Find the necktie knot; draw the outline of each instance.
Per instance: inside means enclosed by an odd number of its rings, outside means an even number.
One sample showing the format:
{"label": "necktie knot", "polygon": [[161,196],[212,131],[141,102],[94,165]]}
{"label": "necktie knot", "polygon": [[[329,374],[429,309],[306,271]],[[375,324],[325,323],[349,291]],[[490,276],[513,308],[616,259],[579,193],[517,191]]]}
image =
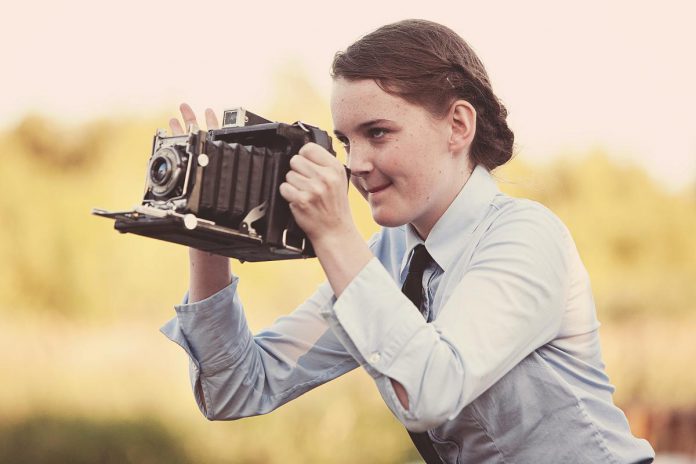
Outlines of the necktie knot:
{"label": "necktie knot", "polygon": [[423,288],[422,284],[423,272],[432,260],[430,255],[424,245],[420,244],[415,247],[412,255],[407,275],[402,288],[402,292],[413,302],[420,312],[423,299],[422,294]]}
{"label": "necktie knot", "polygon": [[409,267],[409,273],[415,272],[416,273],[422,274],[425,269],[432,260],[432,258],[426,248],[423,244],[418,244],[414,249],[413,255]]}

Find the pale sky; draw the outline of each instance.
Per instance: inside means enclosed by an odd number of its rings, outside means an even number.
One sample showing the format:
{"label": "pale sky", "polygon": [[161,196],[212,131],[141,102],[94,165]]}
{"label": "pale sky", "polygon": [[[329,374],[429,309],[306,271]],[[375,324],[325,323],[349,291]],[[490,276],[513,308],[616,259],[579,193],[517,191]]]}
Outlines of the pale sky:
{"label": "pale sky", "polygon": [[10,127],[31,110],[74,123],[111,114],[148,116],[170,109],[174,114],[180,101],[188,101],[195,109],[243,106],[252,109],[267,107],[273,72],[290,60],[306,65],[308,75],[327,98],[330,90],[328,71],[333,54],[364,34],[388,22],[413,17],[435,20],[452,28],[474,47],[490,73],[496,93],[506,103],[521,157],[538,161],[569,152],[579,154],[600,146],[620,158],[636,160],[670,188],[680,188],[696,181],[696,15],[696,1],[594,1],[572,2],[549,1],[450,1],[386,2],[359,0],[337,3],[310,1],[225,1],[174,2],[125,0],[108,4],[92,0],[69,0],[62,2],[12,2],[0,19],[2,66],[0,93],[0,129]]}

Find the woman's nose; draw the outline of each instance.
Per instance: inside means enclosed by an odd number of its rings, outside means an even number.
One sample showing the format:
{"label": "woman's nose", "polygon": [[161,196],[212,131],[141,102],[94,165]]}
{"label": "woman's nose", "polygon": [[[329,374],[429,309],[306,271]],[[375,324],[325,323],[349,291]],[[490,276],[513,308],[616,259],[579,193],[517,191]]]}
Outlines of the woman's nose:
{"label": "woman's nose", "polygon": [[350,169],[352,175],[358,177],[362,177],[368,174],[373,168],[369,151],[357,145],[352,145],[347,155],[348,168]]}

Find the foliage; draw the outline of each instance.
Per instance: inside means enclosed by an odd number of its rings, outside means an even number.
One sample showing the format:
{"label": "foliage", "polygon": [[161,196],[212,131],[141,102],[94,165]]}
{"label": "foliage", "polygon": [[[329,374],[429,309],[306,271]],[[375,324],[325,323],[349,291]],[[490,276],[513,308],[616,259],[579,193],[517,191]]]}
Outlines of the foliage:
{"label": "foliage", "polygon": [[3,193],[0,197],[0,212],[5,226],[0,233],[0,257],[5,265],[0,270],[1,310],[57,312],[74,317],[100,316],[127,307],[140,310],[124,292],[156,293],[157,269],[163,264],[171,264],[172,253],[157,256],[158,262],[140,267],[143,272],[124,272],[138,261],[145,262],[161,249],[156,243],[151,249],[136,240],[131,247],[131,237],[119,241],[107,223],[89,215],[91,208],[97,206],[129,207],[137,203],[143,187],[143,172],[151,144],[153,122],[146,123],[115,121],[91,124],[58,132],[82,135],[85,140],[101,140],[97,143],[77,143],[74,137],[49,137],[52,142],[44,141],[38,145],[54,146],[54,151],[45,153],[45,148],[28,148],[27,140],[42,138],[47,127],[56,127],[51,123],[32,124],[36,117],[29,117],[14,130],[0,138],[4,150],[0,177]]}
{"label": "foliage", "polygon": [[58,126],[55,122],[34,113],[24,118],[11,133],[11,137],[20,150],[20,154],[26,154],[38,163],[53,168],[64,169],[83,169],[99,161],[99,156],[103,154],[109,128],[107,123],[100,121],[89,124],[84,128],[67,128]]}
{"label": "foliage", "polygon": [[16,423],[0,424],[0,462],[18,464],[62,464],[66,463],[81,464],[150,464],[161,463],[181,464],[192,463],[178,439],[160,424],[151,420],[98,421],[74,418],[35,416]]}

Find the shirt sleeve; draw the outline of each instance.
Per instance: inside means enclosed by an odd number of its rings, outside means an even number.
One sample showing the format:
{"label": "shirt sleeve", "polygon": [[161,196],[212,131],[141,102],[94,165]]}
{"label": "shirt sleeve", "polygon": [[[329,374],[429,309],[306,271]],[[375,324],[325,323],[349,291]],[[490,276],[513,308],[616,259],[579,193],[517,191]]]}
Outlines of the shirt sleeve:
{"label": "shirt sleeve", "polygon": [[205,300],[189,304],[185,298],[184,303],[175,307],[176,316],[160,329],[167,337],[178,344],[188,353],[190,360],[190,378],[196,401],[203,414],[210,420],[226,420],[267,413],[319,385],[355,368],[357,363],[338,340],[320,313],[321,308],[333,305],[334,295],[327,283],[322,285],[316,293],[289,315],[279,318],[268,328],[253,336],[248,327],[242,306],[237,294],[238,278],[234,277],[230,285]]}
{"label": "shirt sleeve", "polygon": [[[432,323],[427,323],[377,259],[373,259],[349,285],[333,305],[324,309],[324,316],[340,329],[335,333],[347,346],[352,345],[366,363],[365,368],[375,380],[385,401],[395,415],[411,431],[422,431],[431,429],[455,417],[460,411],[534,350],[551,340],[559,330],[568,284],[568,230],[547,210],[540,208],[523,208],[500,215],[478,242],[466,270],[446,298],[444,305]],[[405,410],[397,398],[389,379],[394,379],[405,388],[409,400],[409,409]]]}

